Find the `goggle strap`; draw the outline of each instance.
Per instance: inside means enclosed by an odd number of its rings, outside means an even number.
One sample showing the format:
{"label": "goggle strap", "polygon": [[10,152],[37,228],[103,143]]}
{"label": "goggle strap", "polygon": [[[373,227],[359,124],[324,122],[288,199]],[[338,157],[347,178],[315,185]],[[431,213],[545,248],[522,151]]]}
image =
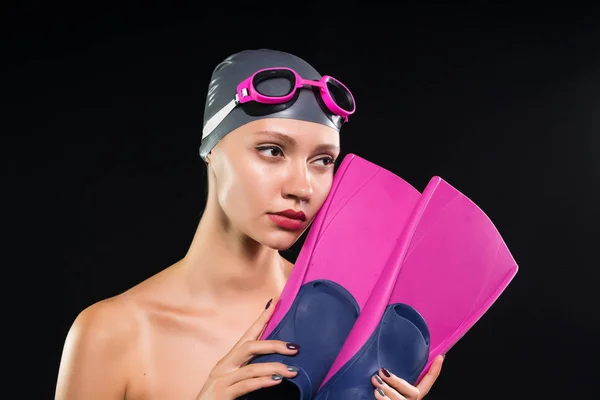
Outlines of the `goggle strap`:
{"label": "goggle strap", "polygon": [[232,100],[214,115],[209,119],[203,129],[203,133],[202,138],[203,139],[209,135],[227,116],[237,105],[239,103],[237,93],[233,100]]}

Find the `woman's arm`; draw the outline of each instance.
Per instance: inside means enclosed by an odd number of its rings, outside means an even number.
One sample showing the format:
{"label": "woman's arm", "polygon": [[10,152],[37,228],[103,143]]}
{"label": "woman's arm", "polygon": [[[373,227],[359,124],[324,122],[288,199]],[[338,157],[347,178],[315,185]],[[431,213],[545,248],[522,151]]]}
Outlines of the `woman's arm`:
{"label": "woman's arm", "polygon": [[92,305],[79,314],[70,329],[66,338],[61,359],[55,396],[55,400],[66,400],[123,399],[126,391],[128,371],[127,366],[128,355],[134,350],[133,338],[135,337],[135,318],[127,317],[127,307],[115,299],[108,299]]}

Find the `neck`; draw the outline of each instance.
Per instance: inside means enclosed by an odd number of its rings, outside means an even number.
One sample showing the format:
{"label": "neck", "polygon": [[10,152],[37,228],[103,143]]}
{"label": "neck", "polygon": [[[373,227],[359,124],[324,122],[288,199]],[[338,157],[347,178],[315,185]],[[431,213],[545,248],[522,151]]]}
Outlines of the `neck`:
{"label": "neck", "polygon": [[291,264],[281,256],[277,250],[269,248],[231,229],[224,221],[224,217],[219,208],[208,205],[201,219],[189,249],[181,264],[186,271],[186,279],[192,294],[207,297],[221,304],[244,301],[266,301],[274,297],[278,297],[284,286],[290,271]]}

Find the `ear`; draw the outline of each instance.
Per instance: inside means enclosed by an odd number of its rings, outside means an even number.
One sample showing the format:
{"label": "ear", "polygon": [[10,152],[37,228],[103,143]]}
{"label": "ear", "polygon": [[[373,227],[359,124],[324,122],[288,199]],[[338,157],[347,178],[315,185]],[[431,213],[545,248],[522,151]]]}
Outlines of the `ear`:
{"label": "ear", "polygon": [[214,165],[212,161],[212,151],[208,153],[207,154],[205,158],[205,166],[208,174],[214,174]]}

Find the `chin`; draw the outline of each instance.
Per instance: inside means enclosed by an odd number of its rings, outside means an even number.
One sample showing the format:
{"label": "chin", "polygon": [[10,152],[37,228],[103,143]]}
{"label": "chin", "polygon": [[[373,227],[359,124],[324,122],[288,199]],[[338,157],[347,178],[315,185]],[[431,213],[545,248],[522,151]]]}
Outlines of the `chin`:
{"label": "chin", "polygon": [[302,231],[293,232],[289,231],[279,231],[275,232],[270,232],[266,234],[257,241],[270,248],[281,251],[286,250],[290,248],[295,244],[302,234]]}

